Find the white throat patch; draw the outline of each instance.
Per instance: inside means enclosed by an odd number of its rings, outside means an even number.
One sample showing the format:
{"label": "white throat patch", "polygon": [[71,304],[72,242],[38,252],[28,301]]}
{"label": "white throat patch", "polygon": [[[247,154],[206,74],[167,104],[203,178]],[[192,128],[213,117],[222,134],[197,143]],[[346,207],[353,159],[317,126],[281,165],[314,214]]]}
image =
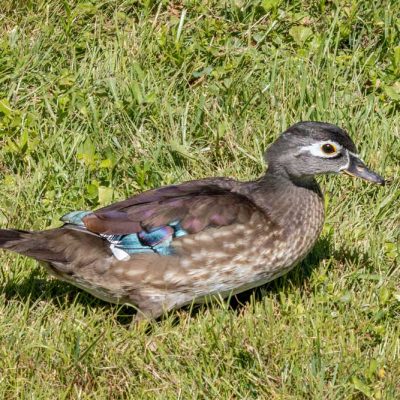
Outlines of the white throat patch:
{"label": "white throat patch", "polygon": [[359,156],[359,155],[349,151],[350,150],[346,150],[347,161],[346,164],[341,167],[340,166],[339,172],[343,170],[345,170],[349,168],[350,164],[350,156],[352,156],[358,159],[363,162],[363,161]]}

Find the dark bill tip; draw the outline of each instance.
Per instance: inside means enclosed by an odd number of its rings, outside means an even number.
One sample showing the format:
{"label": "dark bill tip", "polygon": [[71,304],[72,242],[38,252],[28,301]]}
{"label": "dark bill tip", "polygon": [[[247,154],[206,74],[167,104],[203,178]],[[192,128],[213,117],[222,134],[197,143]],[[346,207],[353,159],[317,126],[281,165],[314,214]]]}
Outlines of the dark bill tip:
{"label": "dark bill tip", "polygon": [[350,158],[348,167],[341,171],[351,176],[358,177],[364,180],[377,184],[384,186],[385,182],[384,178],[367,168],[367,167],[357,156],[349,155]]}

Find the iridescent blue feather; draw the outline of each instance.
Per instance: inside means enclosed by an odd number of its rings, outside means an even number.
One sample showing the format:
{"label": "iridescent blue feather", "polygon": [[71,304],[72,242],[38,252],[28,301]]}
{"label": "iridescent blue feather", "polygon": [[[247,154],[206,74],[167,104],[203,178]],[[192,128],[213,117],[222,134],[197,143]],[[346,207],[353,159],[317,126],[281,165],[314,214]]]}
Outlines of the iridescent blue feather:
{"label": "iridescent blue feather", "polygon": [[84,226],[82,220],[86,215],[91,214],[91,211],[73,211],[62,216],[60,220],[66,223],[70,223],[71,224],[80,226]]}
{"label": "iridescent blue feather", "polygon": [[[174,253],[172,242],[174,238],[176,238],[187,235],[187,232],[180,226],[179,221],[173,221],[167,225],[155,228],[148,232],[143,230],[142,232],[123,235],[100,235],[110,242],[110,247],[113,251],[114,254],[116,254],[114,250],[116,248],[121,250],[128,255],[138,253],[156,253],[162,255],[170,255]],[[75,211],[64,215],[61,219],[63,222],[80,226],[84,226],[82,219],[87,215],[91,213],[90,211]]]}

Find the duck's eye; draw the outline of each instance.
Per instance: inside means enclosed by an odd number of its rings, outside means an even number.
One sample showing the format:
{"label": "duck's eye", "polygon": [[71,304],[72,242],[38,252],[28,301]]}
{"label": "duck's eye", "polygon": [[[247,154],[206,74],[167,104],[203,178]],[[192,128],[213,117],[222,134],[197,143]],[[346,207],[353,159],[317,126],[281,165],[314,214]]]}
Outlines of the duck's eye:
{"label": "duck's eye", "polygon": [[336,152],[337,151],[335,146],[333,144],[329,143],[326,143],[321,146],[322,151],[326,154],[332,154]]}

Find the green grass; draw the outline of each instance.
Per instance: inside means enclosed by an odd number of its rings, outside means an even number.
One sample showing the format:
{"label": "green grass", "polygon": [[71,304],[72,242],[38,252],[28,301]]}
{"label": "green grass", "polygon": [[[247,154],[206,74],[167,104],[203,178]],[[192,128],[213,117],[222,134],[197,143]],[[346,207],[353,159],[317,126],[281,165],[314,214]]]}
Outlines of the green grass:
{"label": "green grass", "polygon": [[184,0],[180,2],[132,1],[3,1],[0,6],[0,226],[39,230],[60,224],[57,219],[69,210],[94,208],[156,186],[208,176],[226,175],[239,179],[253,179],[263,172],[262,152],[280,132],[294,122],[311,119],[337,123],[349,131],[369,165],[391,181],[384,189],[342,176],[320,179],[327,196],[327,219],[324,232],[313,252],[301,265],[285,277],[240,297],[239,302],[179,311],[150,326],[129,326],[133,312],[128,308],[108,305],[66,284],[50,279],[36,262],[10,253],[1,253],[0,286],[0,399],[154,399],[253,399],[394,399],[400,396],[400,299],[399,240],[400,68],[399,1],[219,1]]}

